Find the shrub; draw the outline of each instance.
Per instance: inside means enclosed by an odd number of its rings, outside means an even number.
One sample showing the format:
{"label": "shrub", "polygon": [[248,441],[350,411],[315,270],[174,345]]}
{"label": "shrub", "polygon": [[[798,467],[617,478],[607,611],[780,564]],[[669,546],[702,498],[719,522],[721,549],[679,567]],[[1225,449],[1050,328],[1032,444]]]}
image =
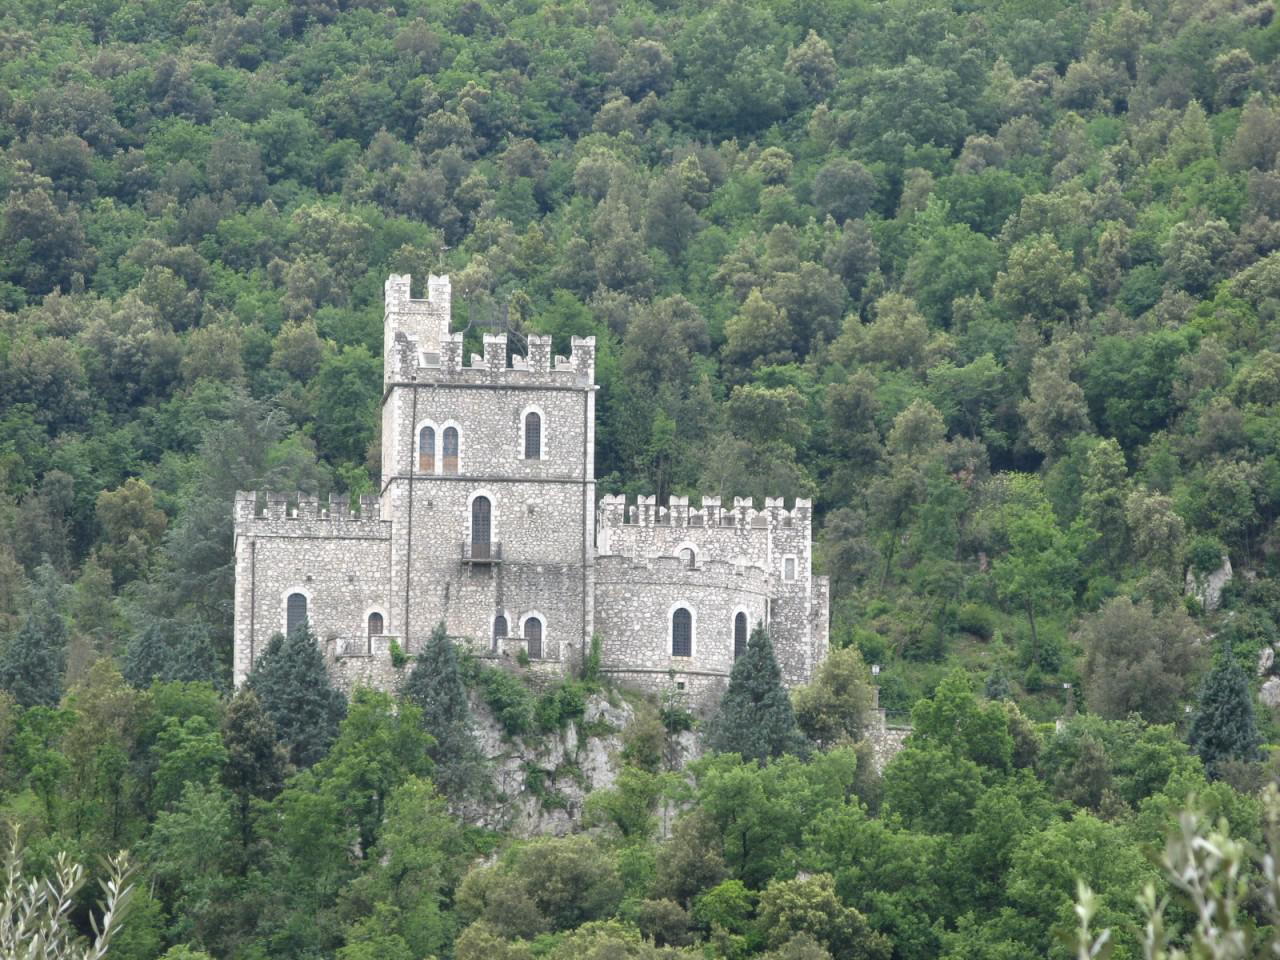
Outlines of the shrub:
{"label": "shrub", "polygon": [[956,623],[959,630],[979,637],[984,640],[990,640],[995,632],[995,616],[989,609],[980,604],[969,602],[960,606],[956,618]]}
{"label": "shrub", "polygon": [[1187,554],[1190,568],[1196,575],[1203,576],[1210,574],[1219,569],[1227,552],[1220,540],[1210,536],[1199,536],[1192,541]]}
{"label": "shrub", "polygon": [[398,670],[403,668],[408,662],[408,656],[400,646],[396,638],[391,638],[389,645],[389,649],[390,657],[393,667]]}
{"label": "shrub", "polygon": [[481,695],[507,735],[514,736],[526,733],[533,728],[535,702],[533,696],[519,679],[501,670],[481,668],[477,677]]}

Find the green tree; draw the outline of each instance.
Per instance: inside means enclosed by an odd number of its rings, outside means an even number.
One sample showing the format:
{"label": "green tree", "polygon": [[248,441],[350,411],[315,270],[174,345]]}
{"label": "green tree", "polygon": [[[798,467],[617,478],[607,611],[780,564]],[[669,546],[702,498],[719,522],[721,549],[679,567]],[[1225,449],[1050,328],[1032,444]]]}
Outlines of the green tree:
{"label": "green tree", "polygon": [[315,378],[316,394],[316,437],[322,450],[334,459],[360,463],[364,461],[366,448],[372,438],[381,388],[381,380],[379,359],[362,346],[346,348],[323,359]]}
{"label": "green tree", "polygon": [[483,759],[471,728],[470,711],[454,645],[442,622],[434,628],[426,645],[418,656],[404,686],[404,696],[420,709],[425,729],[435,741],[430,753],[435,764],[434,779],[443,793],[453,799],[460,799],[478,789],[483,772]]}
{"label": "green tree", "polygon": [[1026,614],[1031,633],[1033,659],[1040,659],[1044,653],[1035,614],[1066,606],[1073,598],[1078,564],[1077,544],[1059,526],[1037,478],[1025,475],[1015,475],[1010,479],[1005,523],[1009,545],[1007,553],[995,561],[992,568],[997,587],[1004,600],[1021,608]]}
{"label": "green tree", "polygon": [[275,726],[263,708],[260,699],[251,687],[244,685],[228,704],[222,725],[222,737],[227,756],[221,772],[222,783],[234,797],[242,844],[247,846],[252,836],[251,810],[253,799],[271,800],[283,786],[288,763],[288,753],[278,740]]}
{"label": "green tree", "polygon": [[1147,602],[1136,604],[1127,598],[1116,598],[1082,623],[1081,636],[1086,653],[1084,680],[1089,708],[1108,719],[1122,719],[1134,711],[1155,724],[1177,721],[1188,695],[1200,656],[1196,628],[1180,605],[1156,613]]}
{"label": "green tree", "polygon": [[29,611],[16,635],[0,655],[0,688],[8,691],[20,705],[27,707],[38,705],[55,706],[60,699],[68,636],[67,627],[62,615],[66,588],[52,566],[44,564],[36,572],[34,581],[29,590]]}
{"label": "green tree", "polygon": [[814,742],[828,746],[844,740],[851,742],[859,740],[869,720],[875,696],[868,669],[856,647],[831,650],[810,683],[793,691],[793,701],[796,720],[802,731]]}
{"label": "green tree", "polygon": [[757,624],[750,636],[745,654],[735,661],[728,684],[707,739],[712,749],[723,753],[737,753],[744,758],[765,762],[786,753],[804,753],[804,740],[796,721],[767,632],[762,624]]}
{"label": "green tree", "polygon": [[1258,748],[1261,741],[1255,721],[1248,678],[1233,656],[1231,645],[1227,642],[1219,652],[1216,663],[1205,679],[1200,691],[1198,706],[1187,738],[1210,772],[1216,772],[1225,761],[1234,760],[1252,761],[1258,758]]}
{"label": "green tree", "polygon": [[856,910],[841,903],[835,892],[834,879],[829,873],[790,880],[775,880],[760,894],[759,917],[767,945],[778,948],[802,933],[807,934],[830,951],[832,956],[854,958],[861,960],[888,960],[892,953],[892,944],[884,935],[870,929],[864,916]]}
{"label": "green tree", "polygon": [[291,762],[300,768],[310,766],[323,757],[337,736],[339,723],[345,713],[345,701],[341,692],[333,687],[320,647],[309,630],[304,628],[295,631],[289,636],[274,635],[254,664],[247,683],[261,700],[263,708],[274,724],[281,741],[288,749]]}

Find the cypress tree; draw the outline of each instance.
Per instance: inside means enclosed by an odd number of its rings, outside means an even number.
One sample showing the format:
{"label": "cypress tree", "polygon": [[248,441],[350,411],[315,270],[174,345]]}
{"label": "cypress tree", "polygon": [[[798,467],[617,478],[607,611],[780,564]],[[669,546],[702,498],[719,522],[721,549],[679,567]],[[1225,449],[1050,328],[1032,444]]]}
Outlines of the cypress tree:
{"label": "cypress tree", "polygon": [[309,629],[303,626],[286,637],[278,634],[272,637],[254,665],[247,682],[261,700],[263,708],[274,724],[281,741],[289,751],[290,760],[299,768],[308,767],[324,757],[337,736],[339,723],[345,714],[346,704],[342,693],[333,687],[320,649]]}
{"label": "cypress tree", "polygon": [[797,725],[789,696],[784,686],[771,642],[762,624],[757,624],[749,639],[746,652],[734,664],[728,685],[708,737],[710,748],[718,752],[738,753],[745,759],[764,761],[787,753],[800,755],[805,751],[805,740]]}
{"label": "cypress tree", "polygon": [[447,636],[444,624],[440,623],[434,629],[424,649],[417,657],[404,688],[404,697],[422,710],[423,725],[436,741],[428,752],[435,764],[433,777],[442,793],[454,800],[461,798],[477,787],[480,779],[482,756],[471,729],[469,705],[454,644]]}
{"label": "cypress tree", "polygon": [[1222,761],[1231,760],[1254,761],[1258,759],[1260,739],[1254,716],[1248,678],[1233,656],[1231,646],[1228,642],[1223,648],[1217,662],[1206,678],[1200,691],[1198,707],[1189,732],[1189,741],[1201,758],[1212,776]]}
{"label": "cypress tree", "polygon": [[46,563],[36,569],[35,580],[30,589],[30,603],[28,612],[17,634],[0,657],[0,688],[8,691],[20,706],[57,706],[62,692],[62,677],[65,667],[68,632],[61,610],[66,589],[52,566]]}
{"label": "cypress tree", "polygon": [[252,835],[250,812],[252,798],[270,799],[283,787],[288,761],[287,752],[278,740],[275,726],[264,710],[261,701],[252,689],[245,685],[228,704],[222,726],[222,738],[227,751],[227,760],[222,772],[222,782],[236,798],[243,845],[247,847]]}

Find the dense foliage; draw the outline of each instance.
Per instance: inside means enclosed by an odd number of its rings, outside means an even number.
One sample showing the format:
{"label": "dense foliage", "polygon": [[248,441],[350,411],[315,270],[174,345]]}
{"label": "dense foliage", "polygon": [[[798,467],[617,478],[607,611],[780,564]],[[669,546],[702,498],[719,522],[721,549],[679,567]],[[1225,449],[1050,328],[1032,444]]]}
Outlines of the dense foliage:
{"label": "dense foliage", "polygon": [[[1123,956],[1137,890],[1157,875],[1145,857],[1190,791],[1251,839],[1277,717],[1252,705],[1278,626],[1280,354],[1280,28],[1270,4],[1231,0],[940,4],[915,0],[564,0],[560,2],[17,0],[0,9],[0,681],[0,809],[24,826],[37,875],[63,847],[84,863],[128,845],[147,876],[113,956],[580,957],[623,955],[1054,957],[1082,874]],[[504,844],[491,864],[469,869],[499,838],[465,828],[448,806],[475,771],[453,749],[465,712],[448,651],[437,649],[448,682],[403,702],[362,692],[345,714],[304,635],[275,640],[248,692],[229,699],[232,494],[246,487],[355,495],[376,489],[382,282],[389,271],[452,274],[458,327],[598,337],[598,474],[603,492],[813,497],[839,657],[793,702],[810,760],[777,702],[760,766],[727,753],[702,759],[683,788],[669,776],[670,739],[689,719],[672,703],[630,738],[617,790],[594,801],[600,836]],[[508,736],[537,736],[583,715],[583,683],[535,695],[510,674],[462,664],[459,672]],[[880,704],[917,731],[880,780],[867,761],[865,663],[879,664]],[[752,673],[739,686],[775,702],[772,680]],[[1216,604],[1224,557],[1235,571]]]}

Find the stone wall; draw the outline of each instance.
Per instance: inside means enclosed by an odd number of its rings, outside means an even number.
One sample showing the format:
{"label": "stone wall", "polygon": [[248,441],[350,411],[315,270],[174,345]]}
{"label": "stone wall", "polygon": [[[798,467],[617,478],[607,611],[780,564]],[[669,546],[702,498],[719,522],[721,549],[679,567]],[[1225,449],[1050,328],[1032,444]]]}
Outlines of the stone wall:
{"label": "stone wall", "polygon": [[[521,642],[523,624],[534,615],[543,623],[543,656],[550,662],[575,663],[592,632],[591,543],[594,503],[594,339],[573,337],[571,357],[552,357],[551,337],[529,336],[526,356],[510,356],[505,336],[485,336],[483,354],[463,358],[463,335],[449,332],[447,312],[431,315],[432,303],[448,301],[447,278],[430,280],[430,303],[408,299],[407,278],[392,278],[402,284],[388,293],[385,335],[388,357],[383,415],[383,515],[394,522],[391,550],[393,614],[387,628],[405,636],[408,650],[417,650],[436,623],[443,621],[451,635],[469,638],[478,652],[493,649],[495,616],[506,617],[511,646]],[[492,506],[489,562],[464,562],[464,544],[471,544],[472,503],[482,495]],[[541,416],[541,456],[525,458],[524,429],[530,411]],[[451,426],[459,431],[458,460],[446,476],[443,454],[444,431]],[[425,425],[435,432],[434,462],[423,471],[418,440]]]}
{"label": "stone wall", "polygon": [[812,511],[808,500],[798,498],[790,511],[780,498],[766,498],[764,510],[756,510],[751,500],[737,497],[732,508],[723,507],[719,497],[702,497],[701,508],[691,508],[687,497],[671,497],[667,507],[659,507],[653,497],[639,497],[633,505],[623,496],[604,496],[597,511],[597,548],[601,561],[608,555],[639,559],[680,556],[683,550],[692,550],[696,564],[708,561],[758,568],[768,575],[768,622],[779,665],[789,686],[808,681],[828,650],[828,593],[826,580],[812,575]]}
{"label": "stone wall", "polygon": [[325,652],[333,682],[349,697],[356,687],[366,687],[398,694],[411,666],[407,663],[402,667],[395,667],[391,653],[392,640],[399,642],[399,638],[387,635],[377,635],[370,637],[336,638],[325,642]]}
{"label": "stone wall", "polygon": [[[737,613],[746,613],[748,628],[767,620],[772,579],[761,568],[705,559],[693,568],[674,556],[639,559],[605,555],[596,559],[596,627],[602,638],[602,671],[616,680],[656,692],[681,691],[691,703],[700,706],[717,701],[734,663],[734,620]],[[690,610],[693,622],[691,657],[674,657],[671,650],[671,616],[678,606]]]}
{"label": "stone wall", "polygon": [[367,636],[369,613],[389,614],[390,524],[381,520],[377,498],[366,498],[358,514],[348,512],[345,500],[332,499],[327,506],[303,497],[261,496],[246,492],[238,493],[235,509],[235,533],[234,680],[237,685],[246,678],[254,659],[274,633],[284,633],[286,596],[297,591],[308,598],[308,623],[320,642],[328,644],[344,638]]}
{"label": "stone wall", "polygon": [[[266,639],[285,627],[285,598],[295,590],[308,598],[309,620],[343,684],[394,685],[388,655],[351,653],[368,634],[368,614],[381,613],[383,635],[397,635],[405,652],[416,653],[437,623],[484,655],[512,658],[528,647],[526,623],[535,616],[542,622],[542,659],[534,669],[553,677],[577,666],[595,631],[603,637],[604,668],[615,677],[656,691],[682,687],[692,702],[717,698],[732,667],[734,615],[768,623],[785,682],[806,682],[828,650],[827,581],[813,576],[810,501],[767,499],[762,510],[743,498],[726,508],[713,496],[692,510],[687,498],[672,498],[666,508],[643,496],[633,505],[616,496],[595,503],[595,339],[572,337],[570,357],[553,356],[551,337],[530,334],[525,355],[510,355],[505,336],[484,336],[482,353],[464,357],[463,334],[452,332],[450,279],[429,275],[426,299],[413,299],[409,275],[391,275],[385,289],[381,496],[366,498],[354,515],[340,500],[324,505],[294,496],[240,494],[236,507],[235,680],[241,683]],[[692,657],[670,656],[671,611],[680,603],[695,616]],[[492,506],[489,556],[471,556],[473,502],[482,495]],[[524,429],[530,411],[541,416],[541,457],[525,458]],[[459,431],[458,462],[446,476],[442,441],[449,426]],[[427,424],[436,431],[433,464],[423,470],[417,440]],[[507,620],[507,639],[496,642],[493,627],[499,614]],[[692,551],[692,566],[676,558],[686,548]]]}

